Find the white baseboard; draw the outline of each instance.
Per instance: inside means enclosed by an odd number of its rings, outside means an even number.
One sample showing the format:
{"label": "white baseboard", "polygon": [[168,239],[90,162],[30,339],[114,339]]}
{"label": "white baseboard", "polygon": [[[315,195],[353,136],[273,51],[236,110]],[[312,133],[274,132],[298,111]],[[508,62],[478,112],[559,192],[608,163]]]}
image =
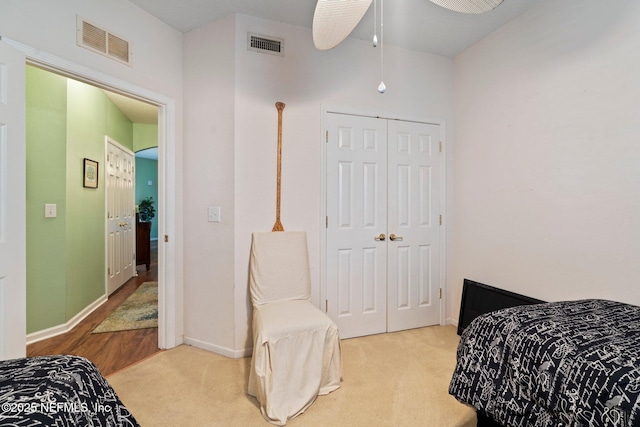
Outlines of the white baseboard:
{"label": "white baseboard", "polygon": [[252,353],[252,349],[234,350],[230,349],[206,342],[190,337],[184,336],[183,341],[184,344],[189,345],[222,355],[226,357],[238,359],[237,358],[249,357]]}
{"label": "white baseboard", "polygon": [[450,324],[456,327],[458,326],[458,319],[448,318],[447,317],[446,323],[449,324]]}
{"label": "white baseboard", "polygon": [[176,347],[180,345],[185,344],[184,340],[184,336],[177,336],[175,339],[175,344],[172,348]]}
{"label": "white baseboard", "polygon": [[56,326],[28,334],[26,340],[27,345],[63,334],[68,332],[71,330],[85,318],[104,303],[108,300],[107,295],[103,295],[80,312],[67,322],[64,324]]}

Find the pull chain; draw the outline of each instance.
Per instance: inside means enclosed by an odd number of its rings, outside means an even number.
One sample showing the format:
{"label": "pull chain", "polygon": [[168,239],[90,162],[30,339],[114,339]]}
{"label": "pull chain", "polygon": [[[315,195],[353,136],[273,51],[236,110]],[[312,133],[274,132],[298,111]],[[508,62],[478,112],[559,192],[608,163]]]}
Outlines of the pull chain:
{"label": "pull chain", "polygon": [[373,47],[377,47],[378,42],[377,35],[377,0],[374,0],[374,22],[373,41]]}
{"label": "pull chain", "polygon": [[386,86],[383,80],[384,69],[383,54],[383,47],[384,27],[383,18],[384,0],[380,0],[381,4],[380,11],[380,34],[381,32],[380,41],[380,48],[381,56],[380,54],[381,77],[381,81],[378,87],[378,92],[382,94],[386,91]]}

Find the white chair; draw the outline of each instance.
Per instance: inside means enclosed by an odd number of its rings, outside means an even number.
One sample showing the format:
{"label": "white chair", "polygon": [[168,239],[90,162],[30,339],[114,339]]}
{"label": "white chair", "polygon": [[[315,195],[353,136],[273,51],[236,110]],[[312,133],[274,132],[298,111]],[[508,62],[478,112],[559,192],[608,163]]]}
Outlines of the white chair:
{"label": "white chair", "polygon": [[288,420],[302,413],[313,403],[317,396],[327,394],[339,387],[341,379],[341,362],[339,334],[335,323],[324,313],[311,303],[310,293],[311,289],[306,232],[270,232],[266,233],[253,233],[250,260],[250,289],[253,308],[253,353],[248,388],[248,393],[258,399],[263,418],[276,425],[285,425]]}

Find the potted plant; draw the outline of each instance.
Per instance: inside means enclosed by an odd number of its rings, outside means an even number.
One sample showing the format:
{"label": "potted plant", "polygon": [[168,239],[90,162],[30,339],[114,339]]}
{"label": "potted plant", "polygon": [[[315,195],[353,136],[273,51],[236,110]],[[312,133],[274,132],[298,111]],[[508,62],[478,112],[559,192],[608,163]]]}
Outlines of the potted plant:
{"label": "potted plant", "polygon": [[155,216],[155,209],[153,205],[154,204],[153,197],[148,197],[141,200],[139,204],[139,218],[140,222],[150,222]]}

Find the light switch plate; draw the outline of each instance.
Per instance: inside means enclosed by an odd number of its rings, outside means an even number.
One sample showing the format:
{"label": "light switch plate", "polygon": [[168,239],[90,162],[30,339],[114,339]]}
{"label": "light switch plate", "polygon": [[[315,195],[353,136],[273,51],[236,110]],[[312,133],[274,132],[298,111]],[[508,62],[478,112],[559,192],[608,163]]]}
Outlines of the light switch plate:
{"label": "light switch plate", "polygon": [[220,207],[209,207],[208,210],[208,221],[211,222],[220,222],[221,220],[221,211]]}
{"label": "light switch plate", "polygon": [[55,218],[57,215],[57,205],[55,204],[45,204],[45,218]]}

